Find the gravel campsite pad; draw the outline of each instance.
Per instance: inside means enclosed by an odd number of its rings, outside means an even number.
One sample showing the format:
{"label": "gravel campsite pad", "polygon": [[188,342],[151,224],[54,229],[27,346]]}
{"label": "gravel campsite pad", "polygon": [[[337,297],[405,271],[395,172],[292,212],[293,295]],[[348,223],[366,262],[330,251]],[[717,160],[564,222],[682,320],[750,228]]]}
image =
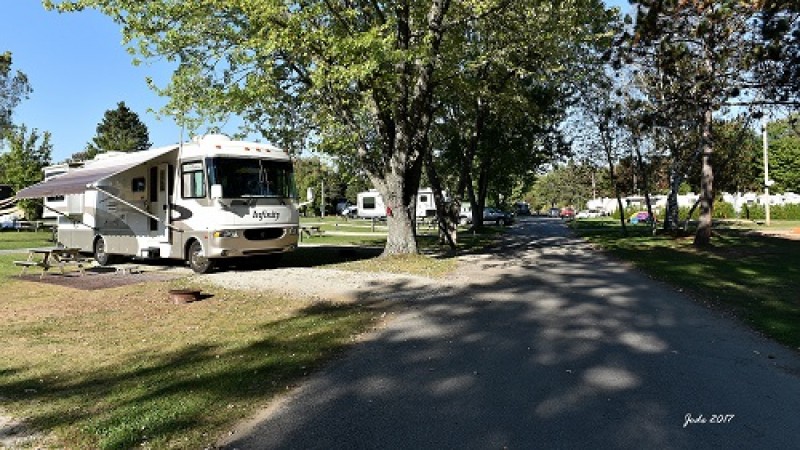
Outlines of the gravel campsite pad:
{"label": "gravel campsite pad", "polygon": [[419,276],[378,272],[357,272],[341,270],[312,268],[280,268],[262,271],[220,272],[199,276],[199,279],[229,288],[267,291],[289,296],[298,296],[320,300],[354,300],[378,297],[385,300],[395,299],[420,298],[438,294],[440,289],[446,288],[443,284],[435,287],[433,279]]}
{"label": "gravel campsite pad", "polygon": [[98,290],[145,282],[163,281],[178,278],[187,274],[174,271],[157,272],[151,271],[134,272],[128,271],[121,272],[111,271],[96,271],[91,269],[85,271],[85,275],[81,275],[77,272],[70,272],[63,274],[57,271],[48,273],[41,277],[41,273],[35,272],[28,273],[19,278],[26,281],[43,283],[84,290]]}

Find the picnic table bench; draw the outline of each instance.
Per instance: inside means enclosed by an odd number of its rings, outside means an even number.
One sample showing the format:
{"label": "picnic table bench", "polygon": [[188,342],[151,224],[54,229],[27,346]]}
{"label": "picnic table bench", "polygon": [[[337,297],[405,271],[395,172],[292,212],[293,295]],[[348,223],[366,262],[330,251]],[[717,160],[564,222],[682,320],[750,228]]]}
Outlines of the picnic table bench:
{"label": "picnic table bench", "polygon": [[40,278],[43,278],[49,269],[53,267],[58,267],[63,275],[65,266],[76,266],[82,277],[85,273],[83,267],[91,262],[91,258],[81,257],[79,248],[70,248],[54,247],[52,248],[33,248],[28,250],[29,254],[27,260],[23,261],[12,261],[16,266],[21,267],[20,277],[24,275],[29,268],[34,267],[40,267],[42,271]]}
{"label": "picnic table bench", "polygon": [[325,234],[326,233],[322,230],[321,230],[320,226],[301,226],[301,232],[304,234],[309,237],[316,236],[321,236]]}

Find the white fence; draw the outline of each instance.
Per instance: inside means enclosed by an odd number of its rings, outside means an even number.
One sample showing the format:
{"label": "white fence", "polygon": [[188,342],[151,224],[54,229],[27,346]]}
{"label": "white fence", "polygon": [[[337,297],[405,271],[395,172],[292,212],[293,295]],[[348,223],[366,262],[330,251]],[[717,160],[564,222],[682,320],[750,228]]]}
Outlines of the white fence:
{"label": "white fence", "polygon": [[[742,209],[745,205],[762,205],[766,203],[766,196],[762,193],[746,192],[748,193],[722,193],[722,201],[732,204],[736,213],[740,213]],[[616,198],[603,197],[594,199],[587,202],[587,208],[602,210],[608,213],[614,213],[618,208],[618,204]],[[769,199],[770,205],[800,204],[800,195],[791,192],[787,192],[782,194],[770,194]],[[646,205],[644,196],[630,196],[622,198],[623,207],[640,207],[644,208]],[[679,207],[691,207],[699,199],[699,194],[692,193],[678,195],[678,203]],[[662,210],[666,209],[667,199],[667,195],[651,195],[651,202],[654,208]]]}

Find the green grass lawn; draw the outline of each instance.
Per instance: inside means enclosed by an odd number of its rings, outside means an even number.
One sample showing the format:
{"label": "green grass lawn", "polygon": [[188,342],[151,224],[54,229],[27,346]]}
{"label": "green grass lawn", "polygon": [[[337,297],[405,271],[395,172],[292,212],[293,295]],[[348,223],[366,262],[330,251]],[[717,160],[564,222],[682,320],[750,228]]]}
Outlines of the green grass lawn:
{"label": "green grass lawn", "polygon": [[667,236],[652,236],[647,226],[630,227],[630,237],[622,237],[619,227],[608,224],[591,226],[579,224],[575,229],[579,234],[600,245],[619,258],[630,261],[653,277],[681,287],[714,306],[730,312],[759,331],[793,348],[800,349],[800,282],[800,241],[754,234],[734,229],[717,229],[712,240],[712,246],[700,249],[693,246],[693,236],[678,238]]}
{"label": "green grass lawn", "polygon": [[152,282],[94,291],[87,291],[13,279],[4,283],[3,306],[0,310],[0,362],[0,396],[3,400],[3,413],[25,419],[26,426],[51,433],[47,442],[31,443],[31,447],[112,449],[147,448],[208,448],[236,424],[251,415],[354,342],[354,337],[376,325],[380,311],[368,305],[346,303],[334,304],[207,287],[213,295],[199,302],[182,305],[172,303],[166,294],[169,287],[186,286],[185,282]]}
{"label": "green grass lawn", "polygon": [[2,231],[0,234],[0,250],[15,249],[22,249],[34,247],[42,247],[53,246],[52,237],[52,232],[48,231]]}
{"label": "green grass lawn", "polygon": [[[24,261],[27,257],[27,253],[22,253],[4,254],[0,254],[0,282],[4,282],[12,277],[17,276],[21,272],[21,268],[14,265],[12,261],[22,260]],[[31,274],[35,271],[31,270]]]}

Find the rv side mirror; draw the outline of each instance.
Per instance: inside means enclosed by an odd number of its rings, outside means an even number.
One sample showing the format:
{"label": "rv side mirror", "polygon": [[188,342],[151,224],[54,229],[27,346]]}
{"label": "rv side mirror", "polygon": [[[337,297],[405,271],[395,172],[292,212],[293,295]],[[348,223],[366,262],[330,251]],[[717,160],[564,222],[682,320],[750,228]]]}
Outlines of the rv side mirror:
{"label": "rv side mirror", "polygon": [[223,190],[221,185],[219,184],[212,184],[210,190],[211,198],[214,199],[222,199],[223,197]]}

